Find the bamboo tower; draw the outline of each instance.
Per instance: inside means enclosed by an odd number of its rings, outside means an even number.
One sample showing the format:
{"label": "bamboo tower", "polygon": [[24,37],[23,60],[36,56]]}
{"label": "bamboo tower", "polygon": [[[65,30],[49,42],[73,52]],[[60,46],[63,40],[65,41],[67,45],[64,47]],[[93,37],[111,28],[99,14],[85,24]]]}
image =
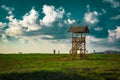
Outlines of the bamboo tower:
{"label": "bamboo tower", "polygon": [[84,58],[85,57],[86,49],[86,33],[89,33],[89,30],[87,26],[71,26],[69,30],[69,32],[72,32],[72,47],[70,51],[70,57],[68,58],[73,59],[77,57],[80,59],[80,58]]}

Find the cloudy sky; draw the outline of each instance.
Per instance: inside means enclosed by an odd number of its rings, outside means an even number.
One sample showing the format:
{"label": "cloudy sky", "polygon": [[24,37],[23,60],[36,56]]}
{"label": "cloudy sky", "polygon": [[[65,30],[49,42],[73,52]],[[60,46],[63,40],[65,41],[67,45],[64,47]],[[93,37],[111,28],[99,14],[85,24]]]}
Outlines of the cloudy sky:
{"label": "cloudy sky", "polygon": [[90,32],[87,36],[87,48],[90,53],[94,50],[98,51],[111,50],[119,50],[120,48],[120,0],[0,0],[0,53],[15,53],[19,52],[30,53],[36,52],[34,53],[51,53],[54,49],[59,50],[63,53],[68,53],[71,48],[71,35],[68,31],[71,25],[80,25],[82,26],[87,25],[89,28]]}

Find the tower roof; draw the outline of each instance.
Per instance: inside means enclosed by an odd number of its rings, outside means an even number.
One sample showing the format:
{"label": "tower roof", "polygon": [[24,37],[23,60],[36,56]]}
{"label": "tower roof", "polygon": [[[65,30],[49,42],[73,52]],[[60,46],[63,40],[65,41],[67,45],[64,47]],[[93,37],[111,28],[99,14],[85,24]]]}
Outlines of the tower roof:
{"label": "tower roof", "polygon": [[71,26],[68,32],[77,33],[89,33],[89,31],[88,26]]}

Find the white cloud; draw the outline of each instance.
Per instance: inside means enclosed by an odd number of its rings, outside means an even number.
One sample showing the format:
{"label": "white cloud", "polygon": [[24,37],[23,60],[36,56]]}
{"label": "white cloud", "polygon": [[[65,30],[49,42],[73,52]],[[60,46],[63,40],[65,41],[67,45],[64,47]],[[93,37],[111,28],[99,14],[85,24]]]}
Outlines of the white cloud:
{"label": "white cloud", "polygon": [[6,6],[7,5],[2,5],[1,8],[5,9],[7,11],[13,11],[14,9],[12,6],[11,8]]}
{"label": "white cloud", "polygon": [[62,19],[65,12],[63,8],[61,7],[57,9],[56,10],[56,11],[58,15],[57,14],[58,17],[56,18],[61,18]]}
{"label": "white cloud", "polygon": [[85,22],[92,24],[94,24],[100,21],[98,19],[98,15],[99,15],[97,11],[93,11],[95,12],[91,12],[85,13],[84,18]]}
{"label": "white cloud", "polygon": [[68,19],[64,20],[64,23],[70,25],[76,22],[76,20],[72,19],[71,18],[71,13],[69,11],[66,15]]}
{"label": "white cloud", "polygon": [[94,30],[99,31],[103,30],[103,28],[101,27],[97,27],[95,28],[94,29]]}
{"label": "white cloud", "polygon": [[11,15],[6,17],[10,22],[8,24],[9,28],[5,30],[5,33],[10,36],[17,36],[22,34],[23,33],[21,23],[20,25],[20,21],[15,18],[14,17],[12,14]]}
{"label": "white cloud", "polygon": [[116,20],[120,19],[120,15],[116,15],[118,16],[111,17],[111,20]]}
{"label": "white cloud", "polygon": [[11,15],[6,17],[9,21],[8,25],[9,27],[9,28],[5,30],[5,33],[10,36],[18,36],[23,34],[23,28],[26,28],[25,32],[26,31],[30,31],[39,30],[41,28],[38,21],[38,24],[37,22],[38,16],[39,16],[37,11],[34,11],[36,10],[32,8],[30,12],[25,14],[26,15],[24,15],[22,20],[19,20],[13,17],[15,16],[11,14]]}
{"label": "white cloud", "polygon": [[87,36],[86,39],[87,37],[87,41],[91,42],[92,41],[100,41],[104,39],[93,37],[95,36]]}
{"label": "white cloud", "polygon": [[7,38],[5,34],[2,34],[2,41],[4,42],[8,42]]}
{"label": "white cloud", "polygon": [[67,20],[69,24],[71,24],[75,23],[75,20],[67,19],[69,20]]}
{"label": "white cloud", "polygon": [[54,6],[52,6],[44,5],[43,8],[43,12],[45,15],[42,20],[40,20],[41,25],[49,26],[53,25],[51,24],[56,21],[56,19],[64,18],[63,17],[64,12],[65,13],[63,8],[55,9]]}
{"label": "white cloud", "polygon": [[45,35],[46,38],[54,38],[54,37],[49,35]]}
{"label": "white cloud", "polygon": [[34,8],[32,8],[30,12],[25,14],[23,17],[23,20],[20,21],[20,23],[22,26],[23,27],[27,28],[27,31],[38,30],[42,27],[39,26],[41,25],[37,23],[37,20],[39,15],[37,11],[36,12]]}
{"label": "white cloud", "polygon": [[67,24],[72,24],[76,22],[76,21],[69,18],[70,19],[65,20],[64,22]]}
{"label": "white cloud", "polygon": [[[22,29],[23,28],[18,25],[15,25],[15,24],[9,28],[5,30],[5,33],[10,36],[18,36],[22,34],[23,33]],[[12,24],[11,23],[11,25],[12,25]]]}
{"label": "white cloud", "polygon": [[0,28],[1,28],[6,26],[6,23],[0,22]]}
{"label": "white cloud", "polygon": [[117,39],[120,39],[120,26],[116,26],[118,27],[114,30],[108,30],[109,35],[108,40],[109,42],[113,42]]}
{"label": "white cloud", "polygon": [[8,11],[8,14],[12,14],[12,11],[15,9],[12,7],[7,7],[6,5],[2,5],[1,8],[2,8],[7,11]]}
{"label": "white cloud", "polygon": [[14,15],[11,14],[10,16],[6,16],[6,20],[7,18],[9,21],[13,21],[14,19]]}
{"label": "white cloud", "polygon": [[120,40],[120,26],[117,26],[116,33],[117,37],[116,35],[117,40],[119,38]]}
{"label": "white cloud", "polygon": [[116,37],[116,31],[114,30],[108,30],[109,35],[108,40],[110,42],[114,42]]}
{"label": "white cloud", "polygon": [[48,35],[41,35],[42,38],[47,38],[51,39],[55,37],[54,36]]}
{"label": "white cloud", "polygon": [[111,7],[115,8],[120,7],[120,2],[119,2],[115,0],[103,0],[103,2],[106,2],[111,4]]}

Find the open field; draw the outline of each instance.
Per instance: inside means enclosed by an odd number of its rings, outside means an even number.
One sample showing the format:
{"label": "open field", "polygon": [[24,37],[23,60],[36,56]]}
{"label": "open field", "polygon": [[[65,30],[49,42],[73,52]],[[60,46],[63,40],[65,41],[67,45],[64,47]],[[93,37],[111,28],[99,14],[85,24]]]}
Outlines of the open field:
{"label": "open field", "polygon": [[66,54],[1,54],[0,57],[0,80],[120,80],[120,54],[91,54],[87,55],[87,58],[83,60],[67,60],[68,55]]}

